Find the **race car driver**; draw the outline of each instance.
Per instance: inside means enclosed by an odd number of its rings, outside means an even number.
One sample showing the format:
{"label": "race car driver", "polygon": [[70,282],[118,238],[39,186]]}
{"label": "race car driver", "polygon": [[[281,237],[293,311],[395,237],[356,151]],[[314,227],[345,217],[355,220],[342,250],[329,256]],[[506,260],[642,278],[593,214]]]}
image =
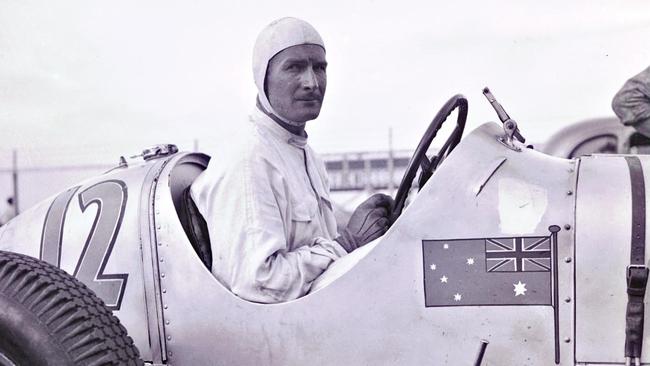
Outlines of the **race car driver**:
{"label": "race car driver", "polygon": [[219,281],[241,298],[260,303],[277,303],[297,298],[309,292],[312,283],[332,262],[384,234],[388,227],[393,198],[380,194],[372,195],[354,211],[346,228],[338,235],[330,198],[328,180],[324,165],[307,143],[306,122],[318,118],[326,88],[326,56],[324,44],[319,34],[308,22],[295,18],[281,18],[268,25],[258,36],[253,53],[253,73],[258,92],[256,106],[248,123],[243,123],[237,141],[212,152],[212,159],[208,167],[191,186],[191,196],[207,223],[212,249],[212,272]]}

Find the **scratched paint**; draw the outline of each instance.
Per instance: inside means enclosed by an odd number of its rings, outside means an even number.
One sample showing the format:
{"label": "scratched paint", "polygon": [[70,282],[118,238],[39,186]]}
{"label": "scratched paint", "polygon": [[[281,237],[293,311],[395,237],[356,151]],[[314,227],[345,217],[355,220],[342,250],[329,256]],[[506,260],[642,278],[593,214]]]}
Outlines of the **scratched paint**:
{"label": "scratched paint", "polygon": [[528,183],[522,180],[511,178],[501,178],[498,184],[498,207],[501,231],[505,234],[530,234],[535,232],[548,206],[547,191],[543,187]]}

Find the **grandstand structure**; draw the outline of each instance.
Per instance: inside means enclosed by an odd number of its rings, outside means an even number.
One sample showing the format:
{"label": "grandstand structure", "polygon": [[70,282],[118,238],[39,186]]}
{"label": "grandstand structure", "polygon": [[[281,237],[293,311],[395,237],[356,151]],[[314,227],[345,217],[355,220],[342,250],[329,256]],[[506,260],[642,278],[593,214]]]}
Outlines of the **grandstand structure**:
{"label": "grandstand structure", "polygon": [[351,152],[322,155],[329,177],[331,192],[350,191],[375,191],[386,190],[391,191],[399,185],[412,153],[408,150],[389,151],[361,152]]}

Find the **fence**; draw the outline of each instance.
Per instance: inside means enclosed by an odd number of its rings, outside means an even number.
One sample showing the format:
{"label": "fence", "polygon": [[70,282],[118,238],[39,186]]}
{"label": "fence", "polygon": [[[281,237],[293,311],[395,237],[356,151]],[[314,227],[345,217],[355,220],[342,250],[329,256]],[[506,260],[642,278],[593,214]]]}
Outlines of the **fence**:
{"label": "fence", "polygon": [[[84,180],[100,174],[116,166],[121,155],[129,156],[125,151],[135,155],[142,150],[128,147],[122,148],[111,146],[90,146],[86,147],[24,149],[6,150],[0,149],[0,213],[6,209],[6,198],[15,197],[16,208],[21,212],[48,197]],[[392,191],[399,183],[412,152],[402,151],[353,152],[321,155],[328,171],[334,199],[341,201],[377,190]],[[199,148],[196,139],[179,148],[190,147],[194,150]]]}

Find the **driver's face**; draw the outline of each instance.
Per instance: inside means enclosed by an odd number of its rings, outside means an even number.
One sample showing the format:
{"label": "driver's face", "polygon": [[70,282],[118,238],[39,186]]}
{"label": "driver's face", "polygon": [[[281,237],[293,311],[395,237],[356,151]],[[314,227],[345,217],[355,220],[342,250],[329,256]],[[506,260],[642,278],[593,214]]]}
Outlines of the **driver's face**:
{"label": "driver's face", "polygon": [[327,65],[324,48],[316,45],[306,44],[289,47],[276,54],[269,62],[265,82],[266,93],[273,109],[281,116],[292,121],[303,122],[317,118],[320,112],[327,84],[326,69]]}

